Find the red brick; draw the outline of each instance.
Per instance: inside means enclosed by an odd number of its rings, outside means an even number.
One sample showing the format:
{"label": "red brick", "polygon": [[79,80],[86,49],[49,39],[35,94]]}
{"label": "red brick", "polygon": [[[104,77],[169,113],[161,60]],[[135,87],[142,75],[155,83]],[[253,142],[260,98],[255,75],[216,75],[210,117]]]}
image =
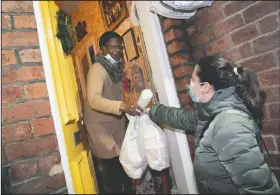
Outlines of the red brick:
{"label": "red brick", "polygon": [[41,62],[42,60],[41,53],[40,49],[24,49],[26,50],[21,50],[19,53],[20,57],[22,62]]}
{"label": "red brick", "polygon": [[187,84],[191,83],[190,82],[190,79],[188,78],[189,79],[185,79],[181,80],[183,79],[177,80],[175,80],[175,84],[178,91],[188,90],[187,89]]}
{"label": "red brick", "polygon": [[[216,8],[216,9],[211,10],[211,12],[209,11],[205,11],[201,17],[198,21],[198,29],[200,32],[207,27],[211,25],[216,23],[217,22],[223,18],[222,13],[220,8]],[[206,8],[209,9],[211,8]]]}
{"label": "red brick", "polygon": [[196,17],[198,19],[202,17],[204,15],[208,14],[209,16],[208,11],[209,10],[205,7],[204,7],[200,9],[199,8],[194,17]]}
{"label": "red brick", "polygon": [[268,53],[257,57],[252,58],[241,63],[241,66],[251,69],[255,71],[261,71],[275,66],[275,62],[274,57],[272,53]]}
{"label": "red brick", "polygon": [[183,32],[180,30],[171,28],[169,31],[165,32],[164,38],[165,36],[165,41],[168,42],[178,38],[181,38],[183,36]]}
{"label": "red brick", "polygon": [[55,131],[53,120],[52,118],[47,118],[49,119],[36,119],[32,121],[33,131],[35,136],[39,136],[48,134],[56,132]]}
{"label": "red brick", "polygon": [[268,35],[265,35],[259,38],[253,42],[254,48],[254,50],[256,54],[260,54],[261,53],[275,48],[280,47],[280,31],[277,31],[273,33]]}
{"label": "red brick", "polygon": [[229,36],[224,36],[216,40],[212,43],[207,46],[206,49],[206,54],[208,55],[212,55],[218,53],[227,49],[231,46],[231,41]]}
{"label": "red brick", "polygon": [[263,121],[263,132],[266,134],[280,134],[280,128],[279,130],[280,123],[280,119],[275,119],[277,120],[272,120],[268,121],[268,120]]}
{"label": "red brick", "polygon": [[263,109],[263,120],[269,120],[268,112],[266,106],[264,106]]}
{"label": "red brick", "polygon": [[36,28],[36,24],[35,17],[34,15],[23,15],[21,16],[14,16],[14,24],[16,29],[27,28]]}
{"label": "red brick", "polygon": [[180,65],[180,64],[189,62],[190,61],[190,57],[188,53],[178,53],[180,54],[176,54],[170,58],[171,64],[174,66]]}
{"label": "red brick", "polygon": [[15,46],[38,46],[39,44],[38,36],[37,32],[6,32],[2,33],[2,47]]}
{"label": "red brick", "polygon": [[191,102],[191,100],[188,94],[186,93],[182,93],[178,95],[179,100],[181,105]]}
{"label": "red brick", "polygon": [[22,90],[21,86],[17,86],[5,87],[2,86],[2,103],[6,103],[14,101],[18,101],[22,100]]}
{"label": "red brick", "polygon": [[222,35],[230,32],[244,25],[244,22],[242,18],[241,14],[238,14],[228,19],[223,21],[220,23],[216,24],[215,29],[215,33],[216,37],[220,37]]}
{"label": "red brick", "polygon": [[233,14],[247,7],[253,3],[255,2],[253,1],[232,1],[224,7],[224,12],[226,16],[228,16]]}
{"label": "red brick", "polygon": [[270,118],[273,119],[279,119],[280,115],[280,104],[278,103],[273,103],[268,106],[269,114]]}
{"label": "red brick", "polygon": [[271,70],[260,73],[259,78],[261,87],[263,88],[270,87],[273,85],[278,85],[280,82],[280,73],[279,69],[273,69],[275,70]]}
{"label": "red brick", "polygon": [[39,169],[42,174],[48,173],[53,165],[56,164],[60,163],[60,155],[58,154],[54,154],[47,156],[40,159],[39,158],[38,166],[39,164]]}
{"label": "red brick", "polygon": [[278,147],[278,151],[280,151],[280,138],[276,138],[276,144]]}
{"label": "red brick", "polygon": [[243,58],[249,57],[249,56],[253,55],[253,53],[251,47],[249,43],[246,43],[241,46],[239,47],[230,48],[232,49],[226,51],[222,53],[222,56],[233,61],[237,61]]}
{"label": "red brick", "polygon": [[280,66],[280,49],[277,49],[279,50],[275,52],[275,57],[277,65]]}
{"label": "red brick", "polygon": [[279,102],[280,98],[280,87],[274,87],[272,88],[264,89],[266,93],[267,97],[266,98],[266,102]]}
{"label": "red brick", "polygon": [[214,39],[215,38],[214,35],[213,30],[211,29],[207,31],[195,36],[195,38],[191,39],[191,44],[194,46],[200,45],[208,42]]}
{"label": "red brick", "polygon": [[26,141],[8,145],[7,144],[6,149],[7,157],[9,161],[14,160],[21,160],[39,156],[40,155],[51,152],[56,150],[57,144],[57,140],[55,135],[51,135],[53,136],[50,136],[38,139],[34,139]]}
{"label": "red brick", "polygon": [[2,76],[2,82],[5,83],[10,83],[26,81],[40,79],[44,79],[44,73],[43,66],[23,66],[25,67],[20,67],[16,69],[3,69]]}
{"label": "red brick", "polygon": [[198,25],[194,24],[192,25],[188,27],[187,27],[186,31],[188,34],[190,36],[194,35],[197,31],[197,26]]}
{"label": "red brick", "polygon": [[2,65],[13,65],[18,63],[18,61],[15,55],[15,51],[13,50],[2,50],[1,56],[2,58]]}
{"label": "red brick", "polygon": [[173,70],[175,78],[176,77],[177,79],[177,77],[181,77],[187,75],[191,75],[193,71],[193,68],[190,66],[180,65],[182,66],[177,67]]}
{"label": "red brick", "polygon": [[214,1],[212,5],[212,6],[219,7],[223,5],[229,1]]}
{"label": "red brick", "polygon": [[249,23],[274,11],[278,10],[280,5],[279,2],[280,1],[259,1],[261,2],[257,3],[251,7],[250,7],[244,11],[243,10],[243,15],[246,23]]}
{"label": "red brick", "polygon": [[243,42],[245,42],[259,35],[259,34],[255,25],[256,24],[252,24],[247,26],[246,26],[233,33],[232,32],[231,38],[232,36],[232,40],[235,45],[239,44]]}
{"label": "red brick", "polygon": [[235,48],[231,48],[231,49],[221,53],[221,54],[223,57],[232,61],[237,61],[241,59],[241,55],[239,51],[238,47],[233,47]]}
{"label": "red brick", "polygon": [[47,116],[51,114],[50,105],[49,101],[47,100],[43,100],[45,101],[31,101],[24,103],[7,107],[6,106],[2,107],[3,121],[8,122],[9,122],[26,119],[29,118],[44,116]]}
{"label": "red brick", "polygon": [[250,43],[246,43],[244,44],[239,47],[239,51],[241,55],[242,58],[245,58],[253,55],[253,50]]}
{"label": "red brick", "polygon": [[201,58],[206,56],[205,52],[203,47],[198,47],[200,48],[195,48],[194,51],[193,56],[195,60],[200,60]]}
{"label": "red brick", "polygon": [[175,19],[165,18],[167,19],[164,19],[162,26],[162,28],[164,32],[166,31],[173,26],[180,26],[183,22],[183,20]]}
{"label": "red brick", "polygon": [[[276,167],[280,167],[280,155],[278,154],[270,154],[271,160],[267,154],[265,156],[265,161],[266,161],[268,165],[272,167],[274,165]],[[272,162],[271,161],[272,158]],[[271,163],[273,162],[273,164]]]}
{"label": "red brick", "polygon": [[169,54],[173,54],[178,51],[182,50],[186,48],[186,44],[183,42],[177,41],[173,41],[172,43],[168,45],[167,49]]}
{"label": "red brick", "polygon": [[11,166],[11,171],[12,179],[13,181],[18,180],[27,179],[31,177],[36,175],[37,173],[37,163],[35,162],[26,162],[24,163],[19,163]]}
{"label": "red brick", "polygon": [[259,28],[261,32],[262,33],[266,33],[270,31],[275,30],[278,25],[276,19],[277,15],[272,15],[267,17],[266,17],[260,21],[259,22]]}
{"label": "red brick", "polygon": [[25,90],[26,96],[28,99],[32,99],[44,97],[48,97],[48,93],[46,85],[46,83],[34,83],[32,84],[27,84],[23,86],[24,90]]}
{"label": "red brick", "polygon": [[275,151],[276,149],[276,145],[275,147],[274,141],[272,137],[265,137],[264,139],[263,137],[266,146],[269,152],[270,151]]}
{"label": "red brick", "polygon": [[6,15],[2,15],[1,18],[2,25],[2,29],[11,29],[11,20],[10,16]]}
{"label": "red brick", "polygon": [[22,12],[33,12],[33,6],[32,1],[3,1],[2,4],[2,12],[17,12],[15,13]]}
{"label": "red brick", "polygon": [[61,174],[52,176],[45,175],[47,176],[42,176],[41,178],[32,180],[21,184],[19,185],[14,187],[14,192],[18,194],[39,194],[50,193],[51,191],[59,189],[66,185],[64,175],[64,173]]}
{"label": "red brick", "polygon": [[26,123],[22,123],[13,125],[6,126],[2,126],[2,143],[4,144],[15,141],[19,141],[24,140],[30,138],[31,132],[30,128],[30,124],[28,122],[24,122]]}

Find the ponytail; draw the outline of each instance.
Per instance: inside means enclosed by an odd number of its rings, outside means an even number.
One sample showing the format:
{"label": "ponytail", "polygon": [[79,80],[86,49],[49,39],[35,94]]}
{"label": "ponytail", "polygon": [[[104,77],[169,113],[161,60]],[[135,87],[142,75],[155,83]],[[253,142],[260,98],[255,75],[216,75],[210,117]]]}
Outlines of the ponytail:
{"label": "ponytail", "polygon": [[263,90],[260,89],[260,84],[259,86],[258,78],[256,73],[248,69],[241,67],[237,67],[234,72],[238,78],[238,80],[236,88],[237,95],[242,99],[247,108],[251,113],[254,119],[255,119],[259,126],[261,126],[261,121],[263,117],[263,106],[265,101],[266,95]]}

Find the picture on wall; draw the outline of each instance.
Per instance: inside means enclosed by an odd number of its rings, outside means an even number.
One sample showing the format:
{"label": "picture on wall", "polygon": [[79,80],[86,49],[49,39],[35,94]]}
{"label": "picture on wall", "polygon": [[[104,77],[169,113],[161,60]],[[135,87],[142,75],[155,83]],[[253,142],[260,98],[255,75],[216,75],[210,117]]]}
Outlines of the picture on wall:
{"label": "picture on wall", "polygon": [[126,3],[126,1],[100,1],[99,4],[100,9],[103,20],[107,29],[107,30],[112,31],[116,29],[128,16],[128,11]]}
{"label": "picture on wall", "polygon": [[128,61],[130,61],[134,59],[138,58],[139,54],[138,52],[137,45],[135,38],[134,32],[132,28],[131,28],[125,32],[122,36],[125,50],[126,56]]}

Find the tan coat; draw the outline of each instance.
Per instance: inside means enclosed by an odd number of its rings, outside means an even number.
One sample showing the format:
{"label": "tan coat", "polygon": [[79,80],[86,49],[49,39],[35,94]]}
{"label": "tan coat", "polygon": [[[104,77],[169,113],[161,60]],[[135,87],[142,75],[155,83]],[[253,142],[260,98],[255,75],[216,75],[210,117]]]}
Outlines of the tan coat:
{"label": "tan coat", "polygon": [[125,118],[124,114],[119,111],[120,106],[123,100],[123,82],[113,83],[110,78],[105,69],[101,64],[97,63],[90,68],[88,73],[87,80],[87,102],[85,102],[84,113],[84,119],[85,125],[87,129],[88,135],[88,139],[93,155],[99,158],[107,159],[115,157],[119,155],[125,132]]}

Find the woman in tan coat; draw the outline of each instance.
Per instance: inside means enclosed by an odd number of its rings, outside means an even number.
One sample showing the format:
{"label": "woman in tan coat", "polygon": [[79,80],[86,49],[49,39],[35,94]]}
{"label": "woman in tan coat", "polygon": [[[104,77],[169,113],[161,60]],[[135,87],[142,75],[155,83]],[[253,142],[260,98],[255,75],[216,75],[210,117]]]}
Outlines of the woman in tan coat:
{"label": "woman in tan coat", "polygon": [[84,121],[87,129],[89,142],[95,162],[97,159],[101,162],[102,168],[103,184],[101,184],[102,180],[98,181],[101,194],[102,193],[131,193],[132,184],[131,180],[124,171],[119,161],[119,155],[125,132],[126,127],[125,122],[125,117],[124,112],[134,116],[140,113],[136,110],[140,107],[127,105],[123,101],[123,69],[124,63],[122,49],[122,37],[113,31],[107,31],[100,37],[99,46],[103,49],[104,54],[96,56],[96,62],[89,70],[87,77],[87,100],[85,104],[84,115]]}

